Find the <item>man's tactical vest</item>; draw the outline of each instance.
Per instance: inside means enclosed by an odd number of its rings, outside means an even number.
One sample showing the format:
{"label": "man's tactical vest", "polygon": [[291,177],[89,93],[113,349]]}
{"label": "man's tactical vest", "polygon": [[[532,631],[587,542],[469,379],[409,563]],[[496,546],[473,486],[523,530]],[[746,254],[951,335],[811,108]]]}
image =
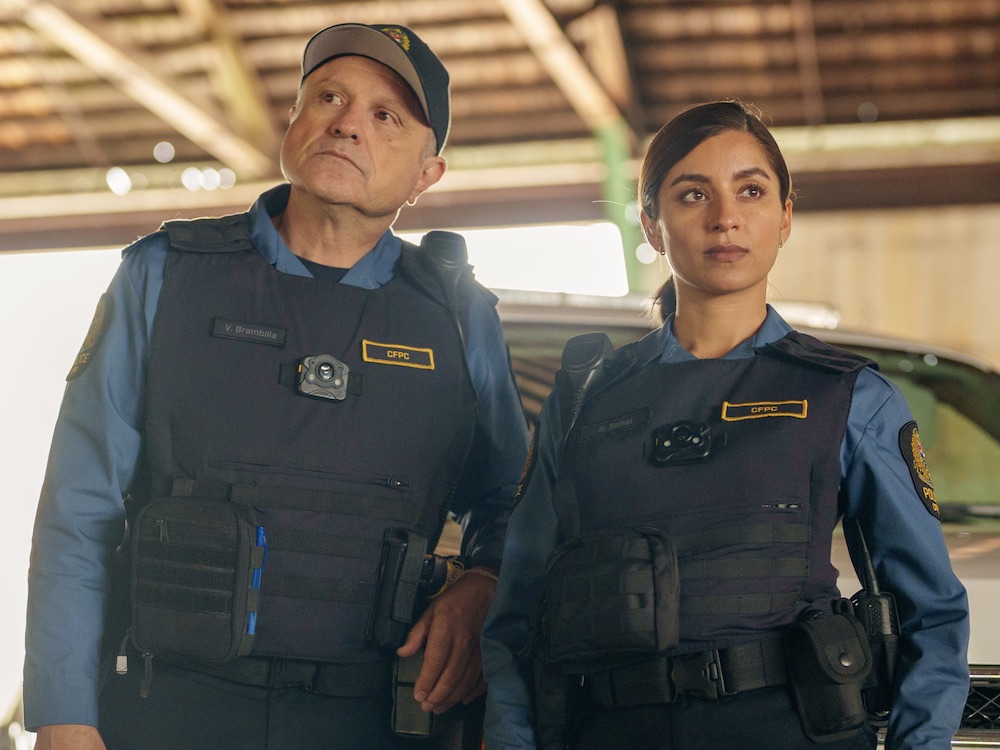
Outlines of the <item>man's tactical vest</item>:
{"label": "man's tactical vest", "polygon": [[[796,332],[757,351],[757,356],[740,360],[714,359],[636,367],[597,386],[588,396],[569,436],[552,498],[564,539],[618,527],[654,527],[668,534],[676,544],[680,579],[680,643],[674,653],[700,651],[748,641],[796,620],[809,607],[828,612],[828,600],[837,596],[837,573],[830,561],[831,536],[838,518],[839,454],[857,374],[867,361]],[[618,351],[615,364],[621,370],[630,348]]]}
{"label": "man's tactical vest", "polygon": [[[269,552],[262,579],[254,654],[346,663],[377,659],[365,646],[364,631],[372,602],[383,534],[387,527],[403,527],[436,541],[472,440],[475,402],[456,314],[443,301],[429,296],[417,275],[402,272],[381,288],[372,290],[277,272],[251,244],[246,214],[164,225],[171,244],[152,336],[147,399],[147,455],[150,473],[150,498],[170,495],[177,479],[242,487],[266,532]],[[297,365],[303,358],[326,354],[348,366],[348,389],[342,400],[309,397],[297,391]],[[409,245],[403,255],[421,252]]]}

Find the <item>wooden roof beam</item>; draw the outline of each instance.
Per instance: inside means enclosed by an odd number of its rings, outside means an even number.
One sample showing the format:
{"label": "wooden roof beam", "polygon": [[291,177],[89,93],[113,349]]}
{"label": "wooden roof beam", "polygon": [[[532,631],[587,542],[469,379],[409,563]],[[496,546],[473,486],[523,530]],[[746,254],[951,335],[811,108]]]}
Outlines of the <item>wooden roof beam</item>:
{"label": "wooden roof beam", "polygon": [[233,25],[226,10],[220,6],[218,0],[177,0],[181,12],[194,19],[198,26],[211,38],[216,55],[216,65],[211,77],[215,93],[234,122],[236,131],[256,145],[266,153],[277,153],[281,137],[271,121],[268,103],[262,95],[263,87],[259,79],[244,62],[245,58],[240,42],[233,30]]}
{"label": "wooden roof beam", "polygon": [[802,90],[804,118],[807,123],[813,125],[822,125],[825,120],[824,104],[820,73],[820,67],[812,5],[812,0],[792,0],[791,8],[793,16],[795,45],[797,50],[799,74]]}
{"label": "wooden roof beam", "polygon": [[273,158],[265,154],[254,144],[233,134],[228,127],[183,96],[170,84],[153,73],[154,66],[151,59],[138,49],[128,47],[104,34],[101,23],[92,18],[82,20],[49,2],[37,0],[4,0],[5,4],[20,10],[25,24],[115,85],[186,137],[199,145],[242,176],[256,178],[272,175],[277,171]]}
{"label": "wooden roof beam", "polygon": [[594,73],[562,30],[542,0],[499,0],[500,5],[529,47],[583,120],[592,131],[600,132],[626,121],[623,114]]}

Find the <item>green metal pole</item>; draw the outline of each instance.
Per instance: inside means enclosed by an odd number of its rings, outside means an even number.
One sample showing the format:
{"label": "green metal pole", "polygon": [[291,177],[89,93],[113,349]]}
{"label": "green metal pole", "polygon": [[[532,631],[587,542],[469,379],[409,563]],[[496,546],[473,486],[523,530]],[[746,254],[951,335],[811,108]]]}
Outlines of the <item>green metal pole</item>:
{"label": "green metal pole", "polygon": [[643,240],[641,229],[635,209],[635,185],[628,168],[631,156],[629,141],[629,130],[624,120],[620,119],[597,130],[595,134],[600,141],[603,158],[607,170],[603,188],[603,196],[606,215],[618,228],[621,235],[629,292],[648,292],[645,270],[636,257],[636,249]]}

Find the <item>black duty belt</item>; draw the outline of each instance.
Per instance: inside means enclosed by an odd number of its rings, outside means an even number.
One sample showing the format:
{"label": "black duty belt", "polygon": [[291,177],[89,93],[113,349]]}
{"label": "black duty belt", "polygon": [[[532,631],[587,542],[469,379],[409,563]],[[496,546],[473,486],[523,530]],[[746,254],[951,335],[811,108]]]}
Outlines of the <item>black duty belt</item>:
{"label": "black duty belt", "polygon": [[584,682],[591,700],[599,708],[619,708],[639,705],[669,703],[684,695],[689,695],[710,700],[748,690],[785,684],[789,681],[780,636],[764,640],[715,650],[655,659],[587,675]]}
{"label": "black duty belt", "polygon": [[384,696],[389,694],[391,683],[391,663],[387,660],[354,664],[316,663],[278,658],[249,656],[238,658],[229,664],[213,665],[175,660],[162,656],[158,660],[179,667],[246,685],[269,688],[273,690],[297,687],[317,694],[341,697],[361,697]]}

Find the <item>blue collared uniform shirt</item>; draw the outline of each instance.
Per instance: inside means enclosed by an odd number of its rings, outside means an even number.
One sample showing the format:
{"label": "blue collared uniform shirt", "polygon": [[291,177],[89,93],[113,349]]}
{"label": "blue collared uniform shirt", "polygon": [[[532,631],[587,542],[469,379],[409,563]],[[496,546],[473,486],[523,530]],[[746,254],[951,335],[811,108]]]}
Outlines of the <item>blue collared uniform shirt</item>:
{"label": "blue collared uniform shirt", "polygon": [[[151,334],[168,250],[165,234],[161,232],[146,236],[124,250],[122,262],[105,296],[110,321],[84,372],[67,384],[55,430],[34,528],[29,580],[24,681],[25,726],[32,730],[44,724],[98,724],[99,660],[112,552],[120,541],[125,512],[122,499],[138,471],[142,450],[146,372]],[[512,498],[528,446],[528,431],[510,371],[507,349],[494,305],[484,294],[475,294],[470,305],[466,355],[477,400],[477,429],[488,436],[492,454],[480,473],[475,503],[502,504]],[[279,272],[310,277],[310,273],[279,237],[269,215],[281,211],[287,199],[287,185],[263,194],[251,209],[253,243]],[[340,282],[366,289],[377,289],[393,278],[403,242],[388,230],[371,250],[349,269]]]}

